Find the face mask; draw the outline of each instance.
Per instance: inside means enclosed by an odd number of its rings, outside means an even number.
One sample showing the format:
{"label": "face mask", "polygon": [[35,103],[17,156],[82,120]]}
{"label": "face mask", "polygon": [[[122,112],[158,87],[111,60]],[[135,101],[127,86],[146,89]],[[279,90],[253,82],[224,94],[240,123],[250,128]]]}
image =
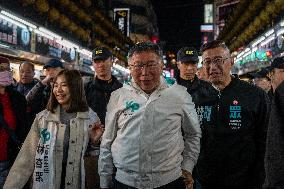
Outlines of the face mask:
{"label": "face mask", "polygon": [[3,71],[1,72],[0,73],[0,86],[4,86],[5,87],[11,85],[13,81],[12,73],[9,71]]}

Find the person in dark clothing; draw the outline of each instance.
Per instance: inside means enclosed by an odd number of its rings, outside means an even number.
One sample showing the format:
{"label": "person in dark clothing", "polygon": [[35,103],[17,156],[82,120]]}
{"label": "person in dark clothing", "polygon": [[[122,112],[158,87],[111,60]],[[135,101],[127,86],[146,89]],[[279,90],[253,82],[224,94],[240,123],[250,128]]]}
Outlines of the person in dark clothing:
{"label": "person in dark clothing", "polygon": [[198,161],[196,167],[196,175],[198,180],[201,184],[203,189],[213,188],[232,189],[260,189],[264,181],[264,159],[266,135],[268,120],[268,109],[269,100],[267,94],[263,90],[244,81],[230,74],[233,63],[230,52],[225,43],[218,41],[213,41],[204,45],[201,50],[202,52],[203,65],[208,73],[209,79],[216,91],[212,93],[211,97],[206,103],[197,108],[197,112],[201,118],[202,137],[201,142],[201,149]]}
{"label": "person in dark clothing", "polygon": [[[105,118],[107,109],[107,105],[109,101],[112,92],[117,89],[122,87],[122,85],[111,73],[112,63],[113,65],[112,58],[112,54],[107,48],[103,47],[98,47],[93,50],[92,58],[93,62],[93,67],[95,71],[95,75],[94,79],[90,81],[85,84],[85,92],[88,105],[94,112],[96,112],[100,120],[103,125],[105,124]],[[97,167],[98,163],[99,148],[99,144],[93,147],[95,152],[94,156],[89,156],[85,159],[86,167],[86,175],[87,187],[97,189],[100,187],[98,171]],[[88,175],[93,176],[91,179]]]}
{"label": "person in dark clothing", "polygon": [[112,54],[107,48],[103,47],[99,47],[95,49],[94,49],[92,58],[93,60],[93,65],[95,72],[95,78],[85,84],[85,90],[88,104],[91,109],[97,113],[103,125],[105,122],[106,108],[112,92],[121,87],[122,87],[122,85],[112,74],[111,76],[112,58]]}
{"label": "person in dark clothing", "polygon": [[[0,115],[1,119],[0,126],[0,182],[0,188],[2,189],[3,186],[9,171],[16,157],[20,147],[20,144],[24,141],[29,129],[26,123],[26,101],[24,96],[15,90],[12,84],[13,80],[11,71],[10,70],[10,63],[8,59],[0,56]],[[10,136],[12,132],[14,136]]]}
{"label": "person in dark clothing", "polygon": [[267,67],[267,68],[269,71],[269,76],[271,80],[272,89],[272,93],[273,95],[275,90],[284,80],[284,57],[277,57],[272,61],[271,66]]}
{"label": "person in dark clothing", "polygon": [[271,109],[270,119],[267,134],[267,138],[265,158],[265,165],[266,177],[263,189],[280,189],[284,188],[284,80],[276,89],[274,98],[272,102]]}
{"label": "person in dark clothing", "polygon": [[[31,89],[39,82],[37,79],[33,78],[35,74],[34,70],[35,72],[34,66],[32,63],[28,62],[22,62],[19,67],[19,70],[20,80],[16,85],[16,90],[25,96],[26,96]],[[27,107],[27,125],[29,125],[31,126],[35,117],[36,113],[34,112],[32,112],[31,108]]]}
{"label": "person in dark clothing", "polygon": [[251,75],[253,78],[253,84],[261,88],[268,93],[271,88],[271,81],[269,77],[268,76],[269,71],[268,68],[262,68],[262,69],[255,73],[251,73]]}
{"label": "person in dark clothing", "polygon": [[31,89],[38,83],[38,80],[36,79],[34,79],[35,71],[34,66],[32,63],[28,62],[22,62],[19,67],[19,72],[20,80],[16,85],[16,90],[18,91],[25,96],[26,96]]}
{"label": "person in dark clothing", "polygon": [[64,69],[63,65],[61,61],[57,59],[50,59],[44,66],[43,68],[45,69],[46,77],[35,85],[29,92],[26,96],[28,107],[32,110],[30,110],[34,115],[45,109],[48,102],[51,90],[51,86],[53,82],[53,78],[63,69]]}
{"label": "person in dark clothing", "polygon": [[215,90],[210,83],[199,79],[196,74],[197,70],[197,65],[199,60],[197,50],[192,47],[183,47],[178,51],[177,56],[177,66],[180,72],[180,74],[176,79],[178,84],[179,84],[187,88],[188,93],[191,95],[193,102],[197,105],[203,104],[208,98],[212,93],[212,91],[216,91]]}

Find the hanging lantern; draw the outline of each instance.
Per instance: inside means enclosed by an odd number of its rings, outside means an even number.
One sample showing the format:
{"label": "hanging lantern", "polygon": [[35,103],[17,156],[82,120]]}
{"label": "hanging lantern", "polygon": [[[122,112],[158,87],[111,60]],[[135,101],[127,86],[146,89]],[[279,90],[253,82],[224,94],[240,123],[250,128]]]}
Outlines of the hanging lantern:
{"label": "hanging lantern", "polygon": [[80,27],[78,27],[78,28],[75,32],[77,36],[77,37],[82,38],[82,37],[84,34],[84,29]]}
{"label": "hanging lantern", "polygon": [[70,24],[70,20],[67,16],[63,15],[61,15],[60,21],[60,25],[62,28],[68,26]]}
{"label": "hanging lantern", "polygon": [[77,30],[78,27],[74,22],[70,21],[72,22],[68,25],[68,29],[72,32],[75,32],[73,31]]}
{"label": "hanging lantern", "polygon": [[90,31],[84,31],[84,36],[83,34],[82,38],[84,41],[89,41],[90,39]]}
{"label": "hanging lantern", "polygon": [[87,8],[91,6],[92,2],[89,0],[80,0],[80,2],[83,6]]}
{"label": "hanging lantern", "polygon": [[55,22],[54,21],[59,19],[60,15],[59,11],[55,8],[53,7],[49,10],[48,15],[48,17],[51,22]]}
{"label": "hanging lantern", "polygon": [[79,9],[74,2],[70,2],[69,7],[70,12],[75,13],[76,13],[80,10]]}
{"label": "hanging lantern", "polygon": [[68,0],[58,0],[59,4],[65,7],[69,5],[70,3],[70,1]]}
{"label": "hanging lantern", "polygon": [[49,5],[47,1],[45,0],[36,0],[35,4],[36,8],[40,13],[44,13],[48,11],[49,9]]}
{"label": "hanging lantern", "polygon": [[83,20],[84,16],[84,11],[81,10],[77,11],[76,17],[77,16],[79,20]]}
{"label": "hanging lantern", "polygon": [[88,15],[87,14],[85,18],[84,18],[86,23],[88,24],[89,23],[92,21],[91,17]]}
{"label": "hanging lantern", "polygon": [[22,4],[25,6],[31,5],[34,4],[35,0],[22,0]]}

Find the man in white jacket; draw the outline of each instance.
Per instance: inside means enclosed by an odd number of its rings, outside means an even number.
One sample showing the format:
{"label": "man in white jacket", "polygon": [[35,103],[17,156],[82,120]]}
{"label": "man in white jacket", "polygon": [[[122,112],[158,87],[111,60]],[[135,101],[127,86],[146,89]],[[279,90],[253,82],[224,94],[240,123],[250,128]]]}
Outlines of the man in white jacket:
{"label": "man in white jacket", "polygon": [[194,105],[190,96],[184,87],[177,85],[168,86],[161,76],[163,67],[161,50],[158,45],[150,42],[137,43],[129,52],[128,57],[132,81],[112,93],[107,110],[105,129],[100,148],[99,167],[100,182],[101,188],[108,188],[112,187],[112,177],[114,173],[114,166],[116,169],[114,183],[114,189],[131,189],[137,188],[150,189],[154,188],[173,189],[193,189],[192,170],[197,160],[200,149],[200,145],[201,131]]}

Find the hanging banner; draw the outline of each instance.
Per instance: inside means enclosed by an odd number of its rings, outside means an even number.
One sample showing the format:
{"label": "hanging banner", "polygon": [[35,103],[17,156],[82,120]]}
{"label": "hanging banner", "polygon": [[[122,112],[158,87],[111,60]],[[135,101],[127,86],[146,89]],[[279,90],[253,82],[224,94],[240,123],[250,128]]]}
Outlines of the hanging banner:
{"label": "hanging banner", "polygon": [[115,25],[119,28],[118,29],[122,31],[122,32],[125,36],[129,36],[129,27],[130,13],[130,9],[128,8],[115,8],[114,11],[114,21]]}

